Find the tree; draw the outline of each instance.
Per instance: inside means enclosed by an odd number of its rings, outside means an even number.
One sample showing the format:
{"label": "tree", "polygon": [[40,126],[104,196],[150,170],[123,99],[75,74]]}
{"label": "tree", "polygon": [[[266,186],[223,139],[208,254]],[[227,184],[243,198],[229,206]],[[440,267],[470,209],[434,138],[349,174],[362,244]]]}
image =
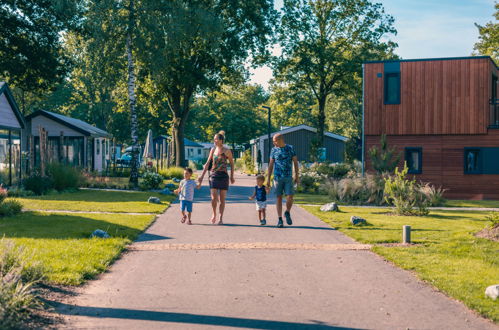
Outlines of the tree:
{"label": "tree", "polygon": [[301,88],[297,89],[292,86],[286,86],[273,81],[270,86],[270,97],[268,102],[272,109],[272,122],[274,127],[289,126],[294,126],[304,124],[311,126],[316,126],[315,118],[310,112],[311,110],[313,115],[316,110],[316,101],[313,95],[306,89]]}
{"label": "tree", "polygon": [[211,141],[216,133],[221,130],[225,130],[226,134],[226,141],[234,146],[237,144],[243,144],[247,143],[249,139],[265,133],[267,129],[266,111],[261,110],[260,106],[265,103],[268,97],[260,85],[247,85],[243,84],[234,86],[224,86],[218,91],[211,92],[202,97],[198,97],[192,107],[192,116],[189,117],[189,124],[186,128],[186,135],[199,140]]}
{"label": "tree", "polygon": [[255,60],[264,58],[268,53],[266,47],[269,43],[276,14],[271,0],[255,0],[251,1],[239,0],[162,0],[149,2],[142,9],[150,15],[144,15],[138,26],[146,43],[145,47],[138,54],[145,70],[166,100],[172,115],[171,124],[175,150],[175,163],[179,166],[184,165],[184,133],[193,97],[196,93],[201,93],[209,89],[214,89],[225,83],[243,80],[246,69],[244,63],[250,56]]}
{"label": "tree", "polygon": [[284,0],[283,14],[279,31],[279,39],[283,50],[282,54],[274,63],[274,72],[277,80],[285,84],[310,91],[317,100],[317,113],[316,120],[317,124],[318,144],[323,145],[326,117],[326,109],[328,98],[332,95],[340,96],[347,92],[352,85],[352,81],[355,72],[360,75],[361,64],[368,59],[380,58],[378,54],[391,54],[396,44],[384,41],[385,36],[397,33],[393,26],[394,19],[390,16],[385,14],[381,4],[374,4],[367,0]]}
{"label": "tree", "polygon": [[372,165],[374,170],[381,174],[384,173],[392,173],[397,166],[400,160],[401,154],[393,148],[389,148],[388,145],[386,135],[382,134],[380,141],[380,148],[373,146],[368,152],[371,159]]}
{"label": "tree", "polygon": [[68,69],[68,62],[62,51],[61,35],[70,29],[75,28],[79,25],[80,11],[80,1],[58,0],[4,0],[0,6],[0,80],[5,80],[14,88],[14,92],[19,92],[22,112],[26,112],[26,93],[35,95],[47,89],[52,87],[63,79]]}
{"label": "tree", "polygon": [[475,55],[486,55],[491,56],[498,64],[499,60],[499,23],[497,23],[497,20],[499,20],[499,3],[496,1],[495,6],[496,11],[494,15],[496,23],[492,22],[488,22],[484,27],[475,23],[475,25],[479,31],[479,41],[474,45]]}

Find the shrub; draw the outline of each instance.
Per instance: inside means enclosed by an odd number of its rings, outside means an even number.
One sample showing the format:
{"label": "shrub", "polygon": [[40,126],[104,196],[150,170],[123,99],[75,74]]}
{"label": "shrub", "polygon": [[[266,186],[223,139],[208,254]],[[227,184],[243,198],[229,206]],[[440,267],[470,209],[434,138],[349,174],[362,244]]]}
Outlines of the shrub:
{"label": "shrub", "polygon": [[306,174],[300,176],[300,183],[297,190],[298,192],[309,193],[316,193],[318,189],[318,186],[317,179],[310,175]]}
{"label": "shrub", "polygon": [[397,167],[395,170],[394,176],[385,179],[385,199],[387,202],[395,207],[395,213],[401,215],[426,215],[429,213],[428,208],[429,203],[426,196],[417,184],[415,180],[410,180],[405,178],[408,171],[407,163],[404,163],[404,167],[402,171],[399,171]]}
{"label": "shrub", "polygon": [[25,190],[24,188],[20,187],[16,188],[10,188],[8,191],[8,196],[11,197],[26,197],[33,196],[34,194],[33,192],[29,190]]}
{"label": "shrub", "polygon": [[201,161],[202,160],[197,161],[189,160],[188,165],[188,166],[194,170],[202,170],[205,162]]}
{"label": "shrub", "polygon": [[383,205],[386,203],[384,199],[384,184],[383,176],[369,174],[363,177],[359,175],[338,180],[334,179],[330,179],[320,188],[326,191],[333,201],[354,205]]}
{"label": "shrub", "polygon": [[420,185],[420,191],[425,195],[428,202],[429,206],[443,206],[446,200],[443,196],[446,190],[441,187],[437,188],[435,186],[431,185],[427,183],[423,185]]}
{"label": "shrub", "polygon": [[369,156],[370,156],[373,168],[379,173],[392,173],[395,169],[400,159],[400,153],[397,153],[395,149],[389,148],[386,139],[386,135],[382,135],[380,142],[380,150],[376,147],[372,147],[368,152]]}
{"label": "shrub", "polygon": [[246,149],[248,150],[244,151],[242,158],[241,158],[244,165],[244,172],[247,174],[255,174],[257,173],[257,169],[255,168],[253,159],[251,155],[251,149]]}
{"label": "shrub", "polygon": [[489,227],[494,228],[499,227],[499,212],[490,212],[485,218],[486,220],[491,222],[491,226]]}
{"label": "shrub", "polygon": [[42,268],[38,265],[30,262],[29,258],[27,258],[23,248],[15,245],[12,241],[1,239],[0,242],[0,328],[5,329],[9,329],[24,328],[26,323],[34,310],[42,306],[40,301],[33,287],[42,277]]}
{"label": "shrub", "polygon": [[183,178],[184,168],[180,167],[170,167],[168,168],[167,168],[159,170],[159,174],[163,176],[166,179],[171,179],[175,178],[177,179],[181,179]]}
{"label": "shrub", "polygon": [[22,184],[24,188],[25,189],[31,191],[36,195],[41,195],[45,194],[52,189],[53,189],[53,181],[51,178],[47,177],[43,177],[38,174],[34,174],[22,180]]}
{"label": "shrub", "polygon": [[12,216],[18,214],[22,211],[22,204],[19,202],[15,200],[8,200],[1,203],[0,204],[0,216]]}
{"label": "shrub", "polygon": [[142,180],[140,184],[141,189],[147,190],[152,189],[158,189],[162,183],[163,182],[163,178],[161,175],[154,172],[145,172],[142,176]]}
{"label": "shrub", "polygon": [[0,184],[0,203],[1,203],[8,197],[8,193],[7,189],[3,188]]}
{"label": "shrub", "polygon": [[53,184],[53,188],[58,191],[62,191],[70,189],[76,189],[83,185],[84,179],[83,175],[80,169],[67,165],[59,163],[52,163],[47,166],[47,170],[48,176],[52,178]]}

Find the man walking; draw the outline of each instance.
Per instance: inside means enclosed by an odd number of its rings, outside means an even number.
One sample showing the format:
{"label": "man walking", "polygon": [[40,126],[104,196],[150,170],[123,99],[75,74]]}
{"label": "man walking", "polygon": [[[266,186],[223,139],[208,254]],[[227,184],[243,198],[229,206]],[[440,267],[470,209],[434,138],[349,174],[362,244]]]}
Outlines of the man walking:
{"label": "man walking", "polygon": [[[273,142],[274,146],[271,151],[267,178],[268,187],[271,187],[271,176],[273,171],[274,177],[274,183],[277,200],[276,205],[278,216],[278,221],[277,228],[283,228],[282,209],[282,198],[284,193],[286,196],[286,210],[284,214],[288,225],[292,225],[292,221],[290,211],[293,204],[294,188],[294,184],[299,184],[299,170],[297,157],[293,147],[285,143],[284,138],[281,134],[278,133],[273,136]],[[292,168],[292,163],[294,166],[294,183],[292,177],[293,173]]]}

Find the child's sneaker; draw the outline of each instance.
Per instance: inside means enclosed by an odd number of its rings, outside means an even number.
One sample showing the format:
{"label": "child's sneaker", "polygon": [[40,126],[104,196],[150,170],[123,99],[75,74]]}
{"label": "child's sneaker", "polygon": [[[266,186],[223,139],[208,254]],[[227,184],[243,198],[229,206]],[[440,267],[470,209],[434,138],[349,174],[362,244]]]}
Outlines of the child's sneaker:
{"label": "child's sneaker", "polygon": [[260,224],[262,225],[266,225],[266,219],[262,219],[261,221],[260,219]]}
{"label": "child's sneaker", "polygon": [[277,225],[278,228],[283,228],[283,222],[282,218],[279,218]]}

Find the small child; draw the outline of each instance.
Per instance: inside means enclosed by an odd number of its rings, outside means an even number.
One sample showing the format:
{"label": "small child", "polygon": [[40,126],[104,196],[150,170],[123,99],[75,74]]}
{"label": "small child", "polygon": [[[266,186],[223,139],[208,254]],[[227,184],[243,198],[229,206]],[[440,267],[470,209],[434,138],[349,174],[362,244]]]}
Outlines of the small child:
{"label": "small child", "polygon": [[[192,207],[193,207],[194,189],[197,187],[199,190],[195,181],[191,179],[193,172],[191,168],[188,167],[184,169],[184,179],[180,181],[179,186],[174,192],[179,195],[182,216],[181,223],[185,223],[188,219],[187,224],[192,225],[191,219]],[[184,212],[187,211],[188,215]]]}
{"label": "small child", "polygon": [[266,225],[266,193],[267,195],[265,184],[264,186],[265,177],[262,175],[258,175],[256,179],[257,185],[255,186],[255,190],[254,194],[248,199],[252,200],[256,198],[256,209],[258,212],[259,219],[261,225]]}

